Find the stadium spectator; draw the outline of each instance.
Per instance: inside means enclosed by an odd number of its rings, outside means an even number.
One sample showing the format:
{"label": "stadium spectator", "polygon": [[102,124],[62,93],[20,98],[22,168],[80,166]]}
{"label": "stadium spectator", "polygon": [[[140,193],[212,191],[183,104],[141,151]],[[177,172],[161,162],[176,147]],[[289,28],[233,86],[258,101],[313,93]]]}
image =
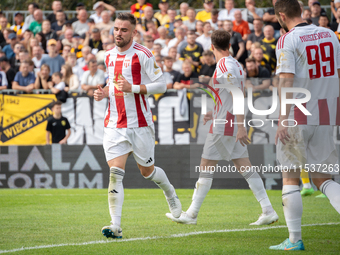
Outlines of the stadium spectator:
{"label": "stadium spectator", "polygon": [[45,38],[47,41],[51,39],[59,40],[58,39],[58,37],[55,31],[51,30],[51,24],[49,20],[44,20],[42,23],[42,33],[44,34]]}
{"label": "stadium spectator", "polygon": [[66,45],[67,44],[72,45],[72,41],[73,35],[74,33],[72,28],[69,28],[65,30],[64,35],[64,39],[62,39],[62,45]]}
{"label": "stadium spectator", "polygon": [[158,55],[161,56],[162,45],[158,43],[156,44],[154,43],[153,45],[152,52],[154,55]]}
{"label": "stadium spectator", "polygon": [[157,29],[160,25],[160,23],[158,19],[153,16],[153,8],[149,6],[147,6],[144,10],[144,16],[140,18],[137,19],[137,24],[136,29],[142,34],[143,34],[147,31],[148,31],[147,25],[146,25],[148,21],[153,21]]}
{"label": "stadium spectator", "polygon": [[99,51],[98,52],[96,55],[97,63],[104,62],[104,55],[107,49],[108,51],[109,49],[113,48],[108,46],[112,45],[112,40],[108,37],[104,37],[102,40],[102,47],[103,49]]}
{"label": "stadium spectator", "polygon": [[39,45],[43,48],[45,54],[46,52],[47,54],[47,42],[45,37],[43,33],[41,32],[40,32],[36,34],[35,37],[38,41]]}
{"label": "stadium spectator", "polygon": [[24,50],[24,48],[22,44],[18,42],[18,43],[15,44],[14,49],[13,51],[15,55],[11,58],[9,59],[11,66],[15,71],[16,72],[18,72],[19,71],[20,63],[19,55],[20,51]]}
{"label": "stadium spectator", "polygon": [[62,35],[63,31],[62,32],[63,26],[64,26],[66,21],[66,17],[65,13],[61,10],[58,10],[56,14],[56,22],[52,23],[51,28],[51,29],[55,31],[58,37]]}
{"label": "stadium spectator", "polygon": [[78,15],[81,10],[85,10],[85,6],[84,3],[80,2],[81,3],[77,3],[76,7],[76,11],[77,15],[73,18],[67,22],[65,23],[68,24],[72,24],[77,21],[78,21]]}
{"label": "stadium spectator", "polygon": [[56,13],[61,10],[62,10],[62,5],[61,1],[53,1],[52,3],[52,7],[53,13],[52,13],[47,16],[47,20],[51,21],[50,22],[50,24],[52,24],[57,21],[56,17]]}
{"label": "stadium spectator", "polygon": [[34,46],[33,45],[32,54],[33,57],[32,60],[33,61],[36,68],[40,69],[41,65],[41,61],[43,57],[47,56],[48,55],[43,53],[43,49],[38,44]]}
{"label": "stadium spectator", "polygon": [[52,73],[60,72],[61,68],[61,67],[65,62],[65,61],[57,52],[56,48],[57,44],[56,40],[52,39],[51,38],[48,42],[48,47],[47,45],[48,51],[48,56],[43,57],[43,58],[41,61],[41,65],[45,64],[45,63],[49,65],[50,69],[50,75],[54,74]]}
{"label": "stadium spectator", "polygon": [[211,47],[211,30],[212,30],[210,22],[204,22],[203,27],[203,34],[196,39],[196,42],[200,43],[202,46],[204,51],[205,50],[209,50]]}
{"label": "stadium spectator", "polygon": [[167,11],[168,15],[168,19],[166,23],[164,23],[164,26],[167,30],[169,35],[172,36],[173,36],[175,32],[174,33],[175,29],[175,22],[176,10],[172,8]]}
{"label": "stadium spectator", "polygon": [[198,74],[192,70],[191,66],[192,66],[191,62],[187,61],[184,61],[182,65],[183,72],[174,82],[173,88],[179,90],[184,88],[188,89],[191,88],[195,88],[199,86],[196,82],[195,85],[191,79],[197,79],[198,81]]}
{"label": "stadium spectator", "polygon": [[61,55],[65,61],[66,63],[68,55],[71,51],[72,47],[72,46],[73,45],[67,44],[63,46],[62,53]]}
{"label": "stadium spectator", "polygon": [[0,69],[0,91],[6,89],[7,89],[8,85],[7,76],[6,78],[6,73]]}
{"label": "stadium spectator", "polygon": [[269,64],[269,62],[265,57],[264,59],[263,51],[261,47],[257,48],[256,47],[253,51],[253,57],[256,61],[256,64],[259,66],[265,67],[269,72],[270,74],[271,72],[271,68]]}
{"label": "stadium spectator", "polygon": [[4,15],[1,15],[0,18],[0,30],[2,30],[2,31],[7,28],[11,28],[9,27],[11,26],[7,19]]}
{"label": "stadium spectator", "polygon": [[234,7],[234,0],[225,0],[225,9],[224,9],[219,12],[219,14],[218,20],[223,20],[221,21],[228,20],[234,21],[235,17],[235,15],[234,14],[236,9]]}
{"label": "stadium spectator", "polygon": [[84,72],[81,67],[77,64],[77,59],[75,54],[73,53],[69,53],[67,59],[67,63],[65,63],[72,67],[72,73],[76,75],[78,77],[78,81],[80,81],[82,76]]}
{"label": "stadium spectator", "polygon": [[56,72],[52,74],[52,79],[53,83],[51,86],[49,83],[49,88],[53,94],[55,94],[58,101],[60,101],[64,103],[66,102],[68,95],[68,94],[65,90],[66,86],[62,79],[62,75],[60,72]]}
{"label": "stadium spectator", "polygon": [[[104,3],[106,2],[100,1],[96,3],[95,3],[93,7],[93,10],[95,10],[95,13],[91,15],[90,16],[91,20],[92,18],[96,24],[99,23],[104,22],[104,19],[102,15],[103,12],[106,11],[109,17],[108,16],[108,20],[110,20],[116,10],[114,6]],[[108,10],[105,10],[106,9]]]}
{"label": "stadium spectator", "polygon": [[152,51],[154,43],[154,41],[151,35],[144,35],[143,38],[144,46],[148,48],[151,52]]}
{"label": "stadium spectator", "polygon": [[7,89],[12,89],[12,84],[14,80],[16,73],[14,69],[12,68],[8,59],[6,56],[2,56],[0,59],[0,66],[1,70],[5,72],[8,85],[7,84]]}
{"label": "stadium spectator", "polygon": [[12,33],[8,35],[9,42],[10,43],[6,45],[2,50],[6,55],[7,58],[10,59],[14,57],[15,55],[14,51],[14,47],[18,40],[17,41],[17,37],[15,33]]}
{"label": "stadium spectator", "polygon": [[196,16],[196,10],[194,8],[190,7],[189,7],[186,13],[188,18],[184,22],[183,20],[183,24],[187,26],[188,28],[188,30],[195,30],[196,28],[196,21],[197,23]]}
{"label": "stadium spectator", "polygon": [[77,21],[72,24],[72,29],[73,27],[74,32],[80,35],[82,35],[86,33],[89,29],[89,27],[87,23],[88,14],[87,14],[86,10],[80,10],[77,17],[78,17],[78,21]]}
{"label": "stadium spectator", "polygon": [[168,48],[175,47],[179,50],[185,41],[185,36],[184,29],[180,27],[181,28],[176,29],[175,36],[176,37],[171,40],[170,40],[168,44]]}
{"label": "stadium spectator", "polygon": [[83,54],[82,50],[84,46],[83,46],[81,37],[77,34],[73,34],[72,41],[72,46],[71,53],[75,53],[78,59],[81,58],[82,58]]}
{"label": "stadium spectator", "polygon": [[276,43],[277,43],[275,38],[274,37],[274,30],[272,26],[270,25],[266,25],[264,28],[264,37],[265,37],[261,42],[261,47],[263,51],[263,57],[268,61],[270,68],[270,70],[268,71],[273,72],[276,68]]}
{"label": "stadium spectator", "polygon": [[317,26],[319,26],[319,20],[321,13],[321,6],[320,2],[317,2],[317,1],[313,3],[311,9],[311,19],[313,24]]}
{"label": "stadium spectator", "polygon": [[[24,48],[26,48],[29,52],[31,56],[32,51],[31,53],[30,49],[30,43],[32,39],[35,39],[33,34],[30,30],[26,30],[23,34],[23,39],[22,37],[21,43],[23,44]],[[37,44],[37,41],[36,42]]]}
{"label": "stadium spectator", "polygon": [[91,37],[89,40],[90,34],[88,33],[86,33],[86,37],[83,44],[85,47],[85,45],[89,45],[90,46],[92,50],[91,51],[94,55],[98,53],[98,51],[99,51],[103,50],[103,46],[101,38],[100,30],[97,28],[93,28],[91,32]]}
{"label": "stadium spectator", "polygon": [[159,35],[159,38],[154,41],[155,44],[158,43],[162,45],[162,49],[163,48],[167,47],[166,43],[167,35],[167,31],[165,27],[163,26],[159,26],[157,30]]}
{"label": "stadium spectator", "polygon": [[183,73],[182,67],[183,61],[178,58],[177,47],[170,47],[168,52],[168,56],[172,58],[173,60],[173,64],[172,69],[181,73]]}
{"label": "stadium spectator", "polygon": [[216,68],[216,63],[214,55],[212,51],[210,50],[205,50],[202,55],[203,61],[204,63],[201,68],[199,72],[199,80],[200,82],[208,84],[210,79],[213,75]]}
{"label": "stadium spectator", "polygon": [[22,29],[24,24],[24,17],[22,13],[18,12],[16,12],[14,18],[14,24],[9,28],[14,31],[19,39],[21,39],[23,37],[23,33]]}
{"label": "stadium spectator", "polygon": [[258,91],[266,89],[268,89],[271,83],[270,79],[271,75],[269,71],[264,67],[262,66],[258,66],[254,58],[247,58],[246,61],[246,71],[247,77],[245,87],[248,88],[252,88],[254,93],[254,91]]}
{"label": "stadium spectator", "polygon": [[243,58],[245,51],[245,46],[240,33],[236,32],[233,31],[233,22],[229,20],[225,20],[223,24],[223,29],[228,32],[231,36],[230,41],[231,47],[234,54],[233,55],[235,59],[242,63]]}
{"label": "stadium spectator", "polygon": [[148,21],[146,25],[147,25],[148,30],[145,34],[147,35],[151,35],[154,41],[155,40],[159,38],[159,34],[155,24],[153,21]]}
{"label": "stadium spectator", "polygon": [[302,13],[302,17],[304,20],[311,19],[311,10],[309,9],[305,9]]}
{"label": "stadium spectator", "polygon": [[235,18],[233,22],[233,31],[240,33],[242,37],[243,41],[246,41],[248,36],[251,32],[250,33],[248,22],[242,19],[242,14],[240,10],[235,10],[234,12],[234,16]]}
{"label": "stadium spectator", "polygon": [[[18,72],[20,68],[20,63],[24,62],[25,61],[30,61],[30,59],[28,51],[24,48],[22,46],[22,48],[19,53],[19,61],[18,65],[15,70],[17,71],[15,72]],[[34,68],[34,62],[33,64],[33,68],[28,71],[32,72],[31,71],[33,72]]]}
{"label": "stadium spectator", "polygon": [[165,25],[169,20],[168,11],[169,7],[169,3],[168,0],[160,0],[158,6],[160,10],[160,11],[155,13],[154,16],[154,17],[158,19],[161,25]]}
{"label": "stadium spectator", "polygon": [[196,32],[197,36],[199,36],[203,34],[203,22],[199,20],[197,20],[196,25]]}
{"label": "stadium spectator", "polygon": [[264,38],[264,34],[262,30],[263,26],[263,23],[261,19],[255,19],[253,22],[253,24],[254,32],[253,32],[248,36],[246,46],[246,48],[249,52],[251,45],[255,42],[261,42]]}
{"label": "stadium spectator", "polygon": [[340,8],[338,8],[336,12],[335,21],[331,23],[331,26],[330,27],[332,31],[337,32],[336,34],[339,35],[340,29],[340,25],[339,27],[340,21]]}
{"label": "stadium spectator", "polygon": [[85,46],[81,49],[81,53],[82,57],[78,58],[77,56],[77,63],[80,67],[81,68],[82,68],[87,65],[88,59],[88,58],[90,55],[91,51],[91,47],[87,46]]}
{"label": "stadium spectator", "polygon": [[249,28],[251,32],[254,32],[254,24],[253,26],[254,20],[261,20],[263,16],[263,10],[255,7],[255,0],[246,0],[245,3],[246,9],[242,10],[242,19],[248,22]]}
{"label": "stadium spectator", "polygon": [[185,20],[188,20],[187,12],[189,7],[189,4],[185,2],[182,2],[180,5],[180,14],[175,17],[176,21],[177,19],[181,19],[184,23]]}
{"label": "stadium spectator", "polygon": [[211,20],[208,20],[211,24],[213,30],[217,30],[218,28],[218,22],[219,10],[217,9],[213,9],[211,13]]}
{"label": "stadium spectator", "polygon": [[22,29],[24,33],[27,29],[28,29],[30,25],[34,20],[33,14],[35,10],[39,9],[39,7],[37,3],[30,3],[28,6],[28,10],[29,14],[30,15],[26,16],[24,23],[23,29]]}
{"label": "stadium spectator", "polygon": [[30,24],[29,29],[29,30],[33,32],[34,35],[42,31],[43,14],[43,13],[40,9],[36,9],[38,10],[35,10],[33,16],[34,14],[34,21]]}
{"label": "stadium spectator", "polygon": [[102,87],[104,86],[105,82],[105,76],[103,71],[99,69],[96,60],[90,60],[88,64],[89,66],[89,70],[84,73],[81,80],[81,86],[82,90],[86,92],[89,96],[93,96],[94,89],[97,89],[98,85]]}
{"label": "stadium spectator", "polygon": [[181,74],[181,73],[175,70],[173,70],[173,65],[174,61],[172,57],[168,56],[164,57],[164,66],[163,70],[164,72],[168,72],[170,74],[172,81],[177,80],[178,80]]}
{"label": "stadium spectator", "polygon": [[98,23],[96,23],[95,27],[102,31],[108,31],[108,33],[113,26],[114,26],[114,22],[112,20],[111,22],[111,17],[109,11],[104,11],[101,13],[102,21]]}
{"label": "stadium spectator", "polygon": [[36,90],[37,89],[44,89],[48,90],[51,86],[53,86],[52,78],[50,75],[50,69],[48,65],[47,64],[43,64],[40,68],[40,71],[38,72],[37,73],[34,86]]}
{"label": "stadium spectator", "polygon": [[16,73],[14,80],[12,84],[12,88],[16,90],[19,90],[24,91],[28,93],[31,93],[34,88],[35,79],[35,75],[33,73],[29,72],[29,65],[28,61],[23,61],[25,62],[22,62],[20,67],[20,71]]}
{"label": "stadium spectator", "polygon": [[321,13],[319,19],[319,26],[322,27],[330,29],[329,19],[326,13]]}
{"label": "stadium spectator", "polygon": [[204,22],[210,20],[211,20],[211,12],[213,9],[214,5],[214,1],[212,0],[204,0],[204,5],[203,3],[204,10],[198,12],[196,16],[196,20],[198,20]]}
{"label": "stadium spectator", "polygon": [[79,88],[79,80],[77,76],[78,75],[73,74],[71,65],[66,64],[64,65],[63,65],[61,69],[61,73],[63,77],[62,79],[65,84],[65,89],[64,89],[67,93],[70,89],[70,91],[77,91]]}
{"label": "stadium spectator", "polygon": [[[46,129],[46,143],[48,146],[51,142],[51,137],[52,139],[52,143],[67,144],[67,140],[71,134],[70,124],[69,123],[68,119],[62,116],[61,112],[61,108],[62,102],[58,101],[57,101],[53,104],[52,109],[53,115],[48,119]],[[67,130],[67,135],[66,133]]]}
{"label": "stadium spectator", "polygon": [[[186,62],[191,64],[192,66],[193,71],[197,72],[198,69],[201,63],[200,59],[202,55],[203,51],[203,50],[202,46],[195,41],[196,40],[196,36],[194,32],[193,31],[189,31],[187,35],[187,46],[180,51],[180,60],[184,61],[185,60],[187,61]],[[207,23],[210,25],[209,21]]]}
{"label": "stadium spectator", "polygon": [[148,3],[146,3],[146,0],[137,0],[137,3],[133,5],[130,7],[131,11],[131,15],[132,13],[137,19],[143,17],[144,15],[144,11],[147,6],[153,7],[152,6],[152,4]]}
{"label": "stadium spectator", "polygon": [[[5,46],[9,44],[10,40],[8,37],[9,35],[10,34],[14,32],[8,28],[5,28],[7,29],[3,29],[5,30],[3,31],[0,30],[0,46],[3,50],[4,46]],[[1,17],[0,20],[1,22]]]}
{"label": "stadium spectator", "polygon": [[[280,32],[281,26],[278,21],[275,15],[275,13],[274,8],[270,8],[264,13],[263,17],[263,21],[268,25],[272,25],[275,31],[274,36],[277,40],[280,36]],[[274,7],[277,0],[272,0],[272,3]]]}

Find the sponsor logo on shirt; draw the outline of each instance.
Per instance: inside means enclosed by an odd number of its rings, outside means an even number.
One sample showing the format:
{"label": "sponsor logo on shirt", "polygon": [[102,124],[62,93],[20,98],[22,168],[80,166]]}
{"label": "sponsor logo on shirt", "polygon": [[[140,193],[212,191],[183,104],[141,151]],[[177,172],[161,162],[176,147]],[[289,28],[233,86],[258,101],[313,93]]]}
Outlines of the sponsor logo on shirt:
{"label": "sponsor logo on shirt", "polygon": [[112,60],[109,64],[109,67],[113,67],[114,66],[114,62]]}
{"label": "sponsor logo on shirt", "polygon": [[62,126],[66,126],[66,121],[64,120],[61,121]]}
{"label": "sponsor logo on shirt", "polygon": [[159,68],[155,61],[154,62],[154,68],[157,69]]}
{"label": "sponsor logo on shirt", "polygon": [[116,58],[116,61],[124,61],[125,58]]}
{"label": "sponsor logo on shirt", "polygon": [[53,125],[51,126],[56,126],[58,124],[55,122],[51,124]]}
{"label": "sponsor logo on shirt", "polygon": [[160,68],[159,70],[157,70],[153,73],[156,75],[160,72]]}
{"label": "sponsor logo on shirt", "polygon": [[126,69],[130,64],[130,59],[125,59],[123,64]]}

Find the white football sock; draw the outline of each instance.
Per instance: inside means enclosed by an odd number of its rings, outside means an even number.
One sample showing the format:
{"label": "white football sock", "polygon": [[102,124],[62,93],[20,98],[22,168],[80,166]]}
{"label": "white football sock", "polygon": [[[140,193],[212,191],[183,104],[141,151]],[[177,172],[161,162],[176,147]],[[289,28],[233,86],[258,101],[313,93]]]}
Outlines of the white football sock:
{"label": "white football sock", "polygon": [[120,226],[121,224],[122,204],[123,206],[124,197],[123,180],[125,172],[123,169],[116,167],[111,167],[110,170],[110,177],[109,182],[108,195],[109,209],[112,221],[112,224]]}
{"label": "white football sock", "polygon": [[152,181],[162,189],[167,199],[171,198],[173,197],[175,193],[175,189],[174,188],[169,181],[166,174],[162,168],[156,166],[155,165],[154,170],[149,176],[145,177],[144,178]]}
{"label": "white football sock", "polygon": [[203,202],[205,198],[211,187],[213,179],[213,174],[209,173],[200,173],[200,177],[196,183],[192,199],[192,202],[189,208],[186,212],[190,217],[195,218],[197,217],[198,213]]}
{"label": "white football sock", "polygon": [[303,188],[308,189],[312,188],[311,184],[309,183],[305,183],[304,185],[303,183]]}
{"label": "white football sock", "polygon": [[242,175],[248,183],[249,187],[252,191],[257,200],[260,204],[262,209],[263,214],[269,214],[273,212],[274,210],[268,197],[262,180],[260,176],[257,172],[252,170],[253,171],[248,171],[241,173]]}
{"label": "white football sock", "polygon": [[298,185],[284,185],[282,192],[282,201],[284,214],[289,233],[289,239],[292,243],[296,243],[297,241],[302,240],[301,233],[301,221],[303,208],[301,195],[300,194],[300,190]]}
{"label": "white football sock", "polygon": [[323,182],[321,186],[320,187],[320,191],[327,196],[330,201],[331,205],[335,208],[338,213],[340,213],[340,184],[339,184],[332,180],[328,180],[324,182]]}

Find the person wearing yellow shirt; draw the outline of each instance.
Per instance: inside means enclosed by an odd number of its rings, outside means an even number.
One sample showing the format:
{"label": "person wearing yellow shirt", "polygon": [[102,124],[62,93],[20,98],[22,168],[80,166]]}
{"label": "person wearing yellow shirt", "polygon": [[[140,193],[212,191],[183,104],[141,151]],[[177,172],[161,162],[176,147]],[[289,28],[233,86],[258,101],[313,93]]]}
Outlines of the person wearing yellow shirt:
{"label": "person wearing yellow shirt", "polygon": [[16,13],[15,14],[14,21],[15,21],[13,26],[10,27],[10,29],[11,29],[16,33],[20,40],[21,37],[22,39],[22,30],[24,23],[24,17],[22,13],[18,12]]}
{"label": "person wearing yellow shirt", "polygon": [[214,4],[213,0],[204,0],[204,10],[201,11],[197,13],[196,18],[196,20],[199,20],[203,22],[207,21],[211,19],[211,12],[214,6]]}
{"label": "person wearing yellow shirt", "polygon": [[183,20],[181,21],[185,21],[189,19],[190,18],[186,16],[188,15],[186,14],[189,7],[189,4],[185,2],[182,2],[180,5],[180,14],[175,17],[176,20],[181,19]]}
{"label": "person wearing yellow shirt", "polygon": [[160,12],[156,12],[154,15],[154,17],[158,19],[162,25],[166,24],[169,20],[169,16],[168,16],[167,12],[169,8],[169,1],[167,0],[160,0],[158,6],[160,10]]}

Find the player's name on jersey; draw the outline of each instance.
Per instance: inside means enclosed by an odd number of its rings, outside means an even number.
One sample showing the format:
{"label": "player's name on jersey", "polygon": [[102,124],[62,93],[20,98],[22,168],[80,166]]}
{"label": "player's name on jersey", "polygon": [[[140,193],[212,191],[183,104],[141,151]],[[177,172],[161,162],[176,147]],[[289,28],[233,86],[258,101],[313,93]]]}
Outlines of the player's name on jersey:
{"label": "player's name on jersey", "polygon": [[299,37],[302,42],[314,41],[317,40],[325,38],[330,38],[331,36],[332,35],[328,32],[322,32],[318,33],[312,34],[301,36]]}

